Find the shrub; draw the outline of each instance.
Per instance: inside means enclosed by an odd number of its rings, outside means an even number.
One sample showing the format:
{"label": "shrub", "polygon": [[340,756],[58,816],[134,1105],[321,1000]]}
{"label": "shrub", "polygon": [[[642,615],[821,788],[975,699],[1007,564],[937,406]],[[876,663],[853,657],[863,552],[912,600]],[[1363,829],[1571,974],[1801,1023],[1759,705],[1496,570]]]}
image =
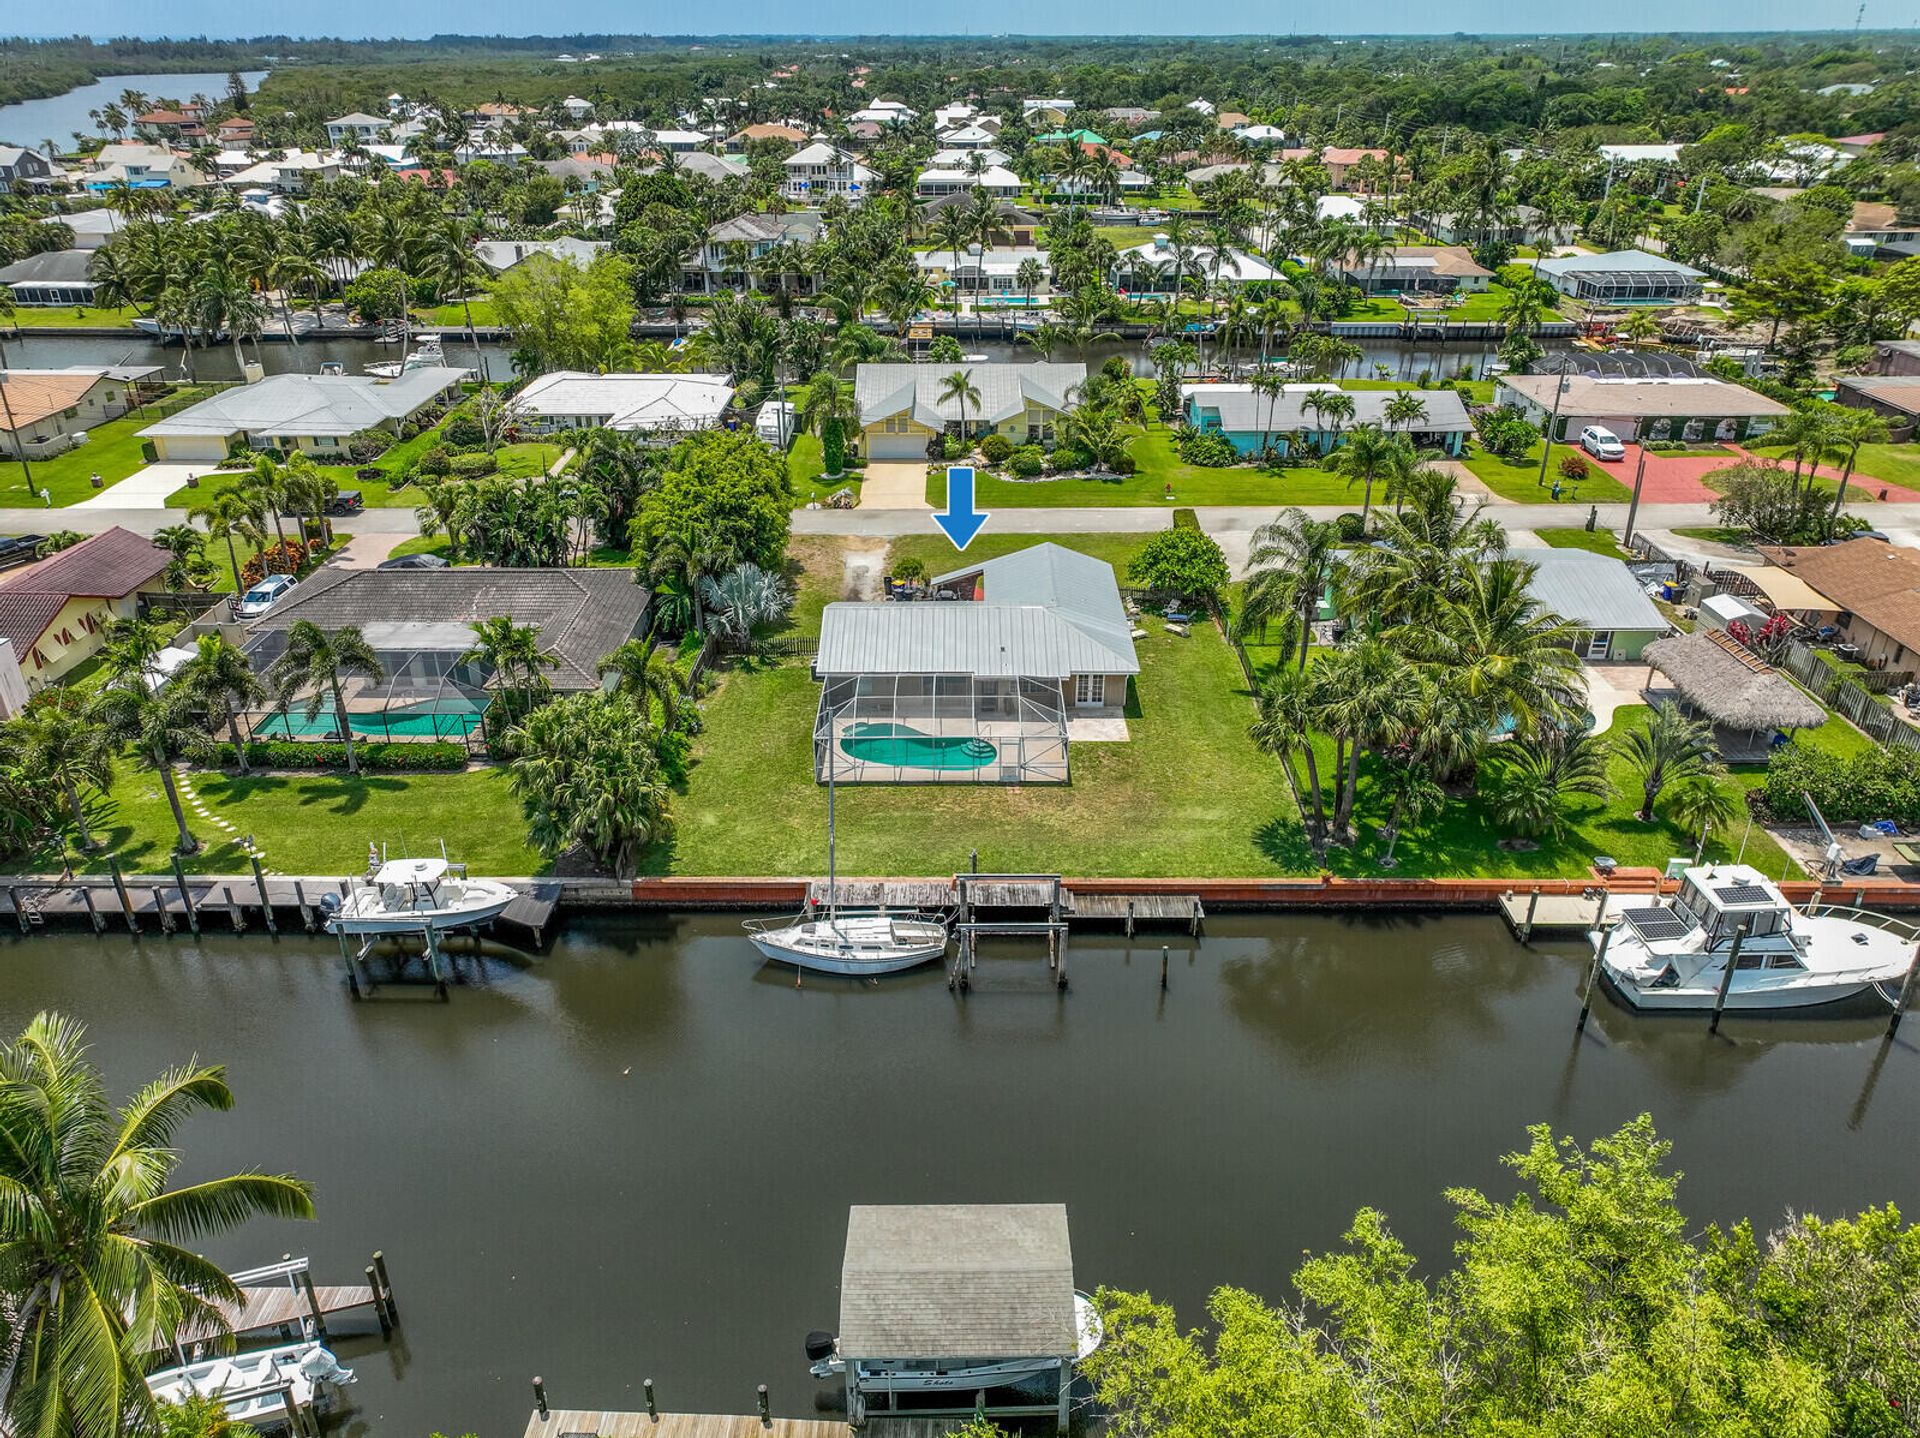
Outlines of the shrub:
{"label": "shrub", "polygon": [[943,455],[947,462],[956,463],[965,459],[970,454],[970,446],[966,440],[958,436],[946,436],[942,443]]}
{"label": "shrub", "polygon": [[1013,451],[1007,465],[1014,476],[1025,478],[1037,477],[1043,472],[1045,461],[1043,452],[1037,445],[1021,446]]}
{"label": "shrub", "polygon": [[442,437],[446,444],[456,449],[464,449],[485,444],[486,437],[483,428],[469,410],[462,408],[454,412],[442,430]]}
{"label": "shrub", "polygon": [[845,472],[847,456],[844,422],[837,418],[824,421],[821,428],[823,474],[838,475]]}
{"label": "shrub", "polygon": [[[362,769],[381,772],[416,771],[450,772],[464,769],[468,756],[463,745],[452,742],[415,743],[364,741],[355,744],[355,756]],[[346,748],[340,743],[254,739],[246,744],[246,758],[251,767],[271,769],[346,769]],[[229,742],[215,745],[215,762],[222,767],[235,766],[234,746]]]}
{"label": "shrub", "polygon": [[452,456],[449,462],[450,474],[460,478],[475,478],[492,473],[497,467],[496,457],[483,451],[472,453],[465,453]]}
{"label": "shrub", "polygon": [[1584,454],[1576,451],[1564,455],[1558,463],[1558,470],[1561,476],[1570,481],[1578,482],[1588,477],[1590,466]]}
{"label": "shrub", "polygon": [[1013,450],[1013,444],[1004,434],[994,433],[983,438],[980,448],[985,459],[989,464],[1000,465],[1006,464]]}
{"label": "shrub", "polygon": [[1846,757],[1804,744],[1789,744],[1776,749],[1769,761],[1762,792],[1767,810],[1781,823],[1801,823],[1807,819],[1801,791],[1811,796],[1829,822],[1837,827],[1885,818],[1906,826],[1920,824],[1920,752],[1902,748],[1864,750]]}
{"label": "shrub", "polygon": [[1132,365],[1123,356],[1115,355],[1109,357],[1102,365],[1100,373],[1112,380],[1123,382],[1131,382],[1133,375]]}
{"label": "shrub", "polygon": [[1348,511],[1337,515],[1334,522],[1339,539],[1344,543],[1351,544],[1361,542],[1365,535],[1365,523],[1360,513]]}
{"label": "shrub", "polygon": [[1229,439],[1222,433],[1193,429],[1188,429],[1181,432],[1175,445],[1182,459],[1191,464],[1202,467],[1227,467],[1237,463],[1240,457]]}
{"label": "shrub", "polygon": [[417,463],[417,469],[421,474],[441,478],[449,473],[451,456],[444,445],[433,445],[423,452]]}
{"label": "shrub", "polygon": [[242,588],[256,584],[269,573],[298,573],[309,556],[307,548],[296,539],[288,539],[283,544],[271,542],[258,554],[244,562],[241,569]]}
{"label": "shrub", "polygon": [[1226,584],[1230,576],[1224,554],[1216,542],[1197,528],[1174,527],[1154,533],[1135,555],[1128,565],[1128,577],[1132,582],[1152,590],[1192,598],[1210,595]]}
{"label": "shrub", "polygon": [[1048,467],[1054,472],[1064,472],[1084,469],[1090,466],[1094,457],[1085,450],[1066,445],[1057,446],[1048,459]]}
{"label": "shrub", "polygon": [[382,430],[373,429],[360,431],[351,437],[348,447],[348,454],[351,461],[357,464],[365,464],[375,459],[390,447],[394,436]]}
{"label": "shrub", "polygon": [[1540,437],[1540,430],[1528,421],[1517,407],[1503,406],[1484,410],[1473,418],[1481,444],[1490,454],[1506,459],[1520,458]]}

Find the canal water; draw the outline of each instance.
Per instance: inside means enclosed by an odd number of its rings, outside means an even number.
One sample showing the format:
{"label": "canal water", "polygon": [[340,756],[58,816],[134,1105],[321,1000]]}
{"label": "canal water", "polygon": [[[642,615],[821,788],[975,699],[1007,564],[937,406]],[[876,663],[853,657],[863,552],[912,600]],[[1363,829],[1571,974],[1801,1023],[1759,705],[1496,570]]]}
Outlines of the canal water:
{"label": "canal water", "polygon": [[346,1420],[412,1438],[434,1433],[518,1436],[539,1373],[558,1407],[637,1408],[648,1376],[669,1410],[750,1412],[761,1381],[782,1416],[814,1411],[801,1343],[808,1328],[833,1328],[846,1210],[851,1203],[1065,1201],[1080,1284],[1151,1289],[1196,1324],[1210,1288],[1232,1282],[1278,1298],[1303,1251],[1333,1245],[1359,1205],[1379,1206],[1426,1261],[1444,1262],[1452,1240],[1447,1185],[1512,1192],[1499,1161],[1536,1121],[1587,1139],[1648,1110],[1675,1145],[1684,1208],[1695,1221],[1851,1211],[1886,1200],[1919,1209],[1920,1057],[1907,1042],[1881,1052],[1882,1021],[1730,1023],[1716,1039],[1703,1021],[1634,1019],[1601,1001],[1584,1042],[1573,1037],[1583,965],[1577,943],[1521,948],[1494,918],[1213,917],[1203,941],[1173,938],[1170,990],[1160,992],[1160,936],[1076,935],[1068,995],[1055,994],[1037,945],[988,947],[971,995],[950,995],[937,968],[869,984],[794,977],[759,964],[731,916],[642,917],[575,925],[547,956],[522,967],[502,962],[442,1006],[411,988],[352,1003],[334,943],[301,938],[34,935],[0,955],[0,1019],[11,1033],[40,1007],[82,1018],[117,1095],[188,1054],[229,1065],[237,1106],[182,1131],[183,1181],[246,1166],[297,1171],[316,1185],[317,1223],[264,1222],[213,1245],[213,1257],[237,1267],[309,1252],[319,1283],[356,1281],[373,1248],[387,1252],[405,1328],[392,1348],[350,1338],[337,1347],[359,1373]]}
{"label": "canal water", "polygon": [[[39,149],[48,138],[64,149],[71,149],[74,131],[93,138],[101,134],[88,113],[116,101],[128,89],[145,93],[151,101],[164,97],[185,101],[200,93],[218,102],[226,98],[230,76],[224,72],[174,73],[108,76],[57,96],[0,106],[0,142]],[[249,91],[257,89],[267,71],[242,71],[242,80]]]}

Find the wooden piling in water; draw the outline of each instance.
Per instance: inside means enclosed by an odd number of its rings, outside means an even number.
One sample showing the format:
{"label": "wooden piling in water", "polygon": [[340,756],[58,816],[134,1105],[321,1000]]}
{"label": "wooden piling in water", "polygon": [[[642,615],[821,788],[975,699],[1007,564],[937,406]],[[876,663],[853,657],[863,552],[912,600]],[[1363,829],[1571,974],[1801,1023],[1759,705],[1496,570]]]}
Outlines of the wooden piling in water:
{"label": "wooden piling in water", "polygon": [[107,860],[112,881],[117,892],[130,933],[138,934],[138,921],[130,895],[116,854],[109,853]]}
{"label": "wooden piling in water", "polygon": [[172,857],[172,865],[190,930],[197,937],[200,933],[200,926],[197,913],[185,874],[181,856],[176,852]]}
{"label": "wooden piling in water", "polygon": [[324,1344],[328,1336],[323,1313],[312,1279],[310,1269],[303,1268],[297,1271],[297,1279],[307,1302],[316,1339]]}
{"label": "wooden piling in water", "polygon": [[91,885],[82,884],[79,890],[91,924],[97,935],[104,933],[105,919],[98,911]]}
{"label": "wooden piling in water", "polygon": [[245,921],[243,913],[243,907],[234,897],[232,885],[223,885],[225,896],[225,906],[236,934],[243,934],[245,930]]}
{"label": "wooden piling in water", "polygon": [[1160,989],[1164,992],[1169,989],[1170,946],[1162,946],[1162,960],[1160,972]]}
{"label": "wooden piling in water", "polygon": [[1541,895],[1541,888],[1536,885],[1532,889],[1520,935],[1521,943],[1529,942],[1534,923],[1535,915]]}
{"label": "wooden piling in water", "polygon": [[257,853],[250,855],[260,905],[266,928],[270,934],[277,934],[277,926],[262,865]]}
{"label": "wooden piling in water", "polygon": [[1751,920],[1742,920],[1736,928],[1731,948],[1717,993],[1709,1033],[1717,1034],[1721,1018],[1728,996],[1733,975],[1736,970],[1742,946],[1751,926]]}
{"label": "wooden piling in water", "polygon": [[304,893],[304,882],[296,879],[295,884],[296,905],[306,931],[310,934],[317,932],[318,924],[314,910],[308,902]]}
{"label": "wooden piling in water", "polygon": [[165,889],[156,884],[151,890],[160,926],[163,933],[169,935],[174,934],[176,926],[172,916],[166,905]]}
{"label": "wooden piling in water", "polygon": [[643,1380],[643,1390],[646,1407],[649,1418],[657,1421],[659,1415],[656,1401],[654,1380],[649,1377]]}
{"label": "wooden piling in water", "polygon": [[1595,955],[1590,967],[1583,993],[1582,1006],[1576,1028],[1576,1033],[1583,1032],[1591,1010],[1593,994],[1613,929],[1606,929],[1601,932],[1600,942],[1596,947]]}
{"label": "wooden piling in water", "polygon": [[29,921],[26,908],[21,899],[18,887],[14,885],[7,885],[7,892],[14,911],[18,926],[22,934],[28,933]]}
{"label": "wooden piling in water", "polygon": [[768,1385],[763,1383],[758,1385],[756,1394],[759,1414],[763,1427],[771,1427],[770,1400]]}
{"label": "wooden piling in water", "polygon": [[533,1387],[537,1410],[543,1421],[551,1416],[543,1379],[536,1375],[533,1380]]}
{"label": "wooden piling in water", "polygon": [[1890,1018],[1886,1036],[1890,1040],[1895,1036],[1909,1003],[1916,980],[1916,975],[1920,973],[1920,944],[1916,944],[1915,954],[1903,979],[1901,988]]}
{"label": "wooden piling in water", "polygon": [[372,1254],[373,1268],[378,1278],[377,1292],[383,1302],[389,1319],[397,1325],[398,1319],[397,1308],[383,1250],[377,1250]]}
{"label": "wooden piling in water", "polygon": [[370,1264],[365,1268],[364,1273],[373,1296],[373,1305],[376,1317],[383,1339],[391,1339],[392,1325],[387,1306],[382,1299],[374,1266]]}

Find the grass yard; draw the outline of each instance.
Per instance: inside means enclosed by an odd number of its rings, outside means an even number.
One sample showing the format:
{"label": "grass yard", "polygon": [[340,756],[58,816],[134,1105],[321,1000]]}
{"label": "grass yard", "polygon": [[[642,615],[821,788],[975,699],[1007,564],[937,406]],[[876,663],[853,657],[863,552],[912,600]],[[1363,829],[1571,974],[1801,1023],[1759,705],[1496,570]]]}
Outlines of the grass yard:
{"label": "grass yard", "polygon": [[1477,448],[1463,463],[1498,496],[1516,503],[1551,503],[1554,481],[1561,480],[1561,503],[1625,502],[1631,498],[1631,489],[1591,459],[1587,478],[1578,482],[1562,479],[1557,470],[1563,456],[1583,453],[1576,445],[1554,444],[1543,483],[1539,479],[1541,446],[1537,443],[1530,447],[1524,460],[1511,462]]}
{"label": "grass yard", "polygon": [[[49,459],[30,461],[33,490],[48,489],[55,507],[69,506],[100,492],[91,487],[91,475],[97,471],[109,487],[145,466],[139,432],[159,419],[154,409],[142,409],[92,428],[87,442]],[[39,505],[37,494],[28,495],[24,466],[17,461],[0,462],[0,506]],[[207,391],[183,387],[171,399],[191,401],[201,398]]]}
{"label": "grass yard", "polygon": [[[449,343],[457,335],[464,344],[468,307],[456,301],[429,307],[414,306],[411,312],[416,324],[446,332]],[[470,303],[472,324],[479,328],[498,326],[501,322],[491,298],[487,296],[475,296]]]}
{"label": "grass yard", "polygon": [[[542,873],[547,863],[526,844],[524,822],[503,770],[483,769],[460,774],[406,775],[256,775],[244,778],[208,771],[191,773],[187,781],[210,813],[234,824],[232,834],[188,810],[189,826],[205,846],[184,864],[191,873],[247,873],[250,865],[237,837],[251,834],[264,851],[263,863],[289,872],[347,874],[363,870],[370,841],[417,854],[436,852],[441,838],[478,873],[509,876]],[[168,872],[176,832],[164,793],[153,771],[122,759],[111,793],[94,804],[95,835],[107,848],[74,863],[77,871],[105,873],[107,851],[117,852],[124,867],[135,872]],[[23,855],[11,866],[15,872],[42,872],[60,867],[59,852]]]}
{"label": "grass yard", "polygon": [[1692,526],[1675,528],[1672,532],[1679,536],[1741,548],[1751,548],[1751,535],[1744,529],[1716,526]]}
{"label": "grass yard", "polygon": [[820,437],[813,433],[800,433],[793,438],[788,449],[788,473],[794,489],[794,504],[797,509],[815,502],[824,502],[827,497],[844,488],[852,488],[857,506],[863,478],[860,462],[850,458],[847,473],[833,481],[823,478],[824,462]]}
{"label": "grass yard", "polygon": [[[1404,390],[1418,396],[1425,392],[1416,383],[1395,379],[1370,379],[1352,378],[1339,381],[1340,388],[1351,390]],[[1494,396],[1495,380],[1476,379],[1467,381],[1472,402],[1478,404],[1491,404]],[[1430,385],[1429,390],[1438,387]]]}
{"label": "grass yard", "polygon": [[126,328],[142,312],[134,308],[109,308],[74,306],[17,306],[6,322],[17,329],[104,328]]}
{"label": "grass yard", "polygon": [[1085,553],[1114,565],[1119,582],[1126,583],[1126,566],[1148,536],[1141,534],[1033,534],[981,533],[971,542],[963,556],[940,531],[931,532],[893,539],[886,555],[889,566],[909,557],[921,560],[930,576],[950,572],[966,564],[999,557],[1036,544],[1050,542]]}
{"label": "grass yard", "polygon": [[1619,560],[1631,557],[1619,545],[1613,531],[1606,529],[1587,530],[1583,528],[1542,528],[1534,531],[1547,547],[1581,549]]}
{"label": "grass yard", "polygon": [[[422,492],[412,481],[412,470],[422,454],[440,440],[437,426],[393,445],[367,466],[381,471],[381,479],[360,479],[355,465],[320,465],[318,470],[332,478],[339,488],[359,490],[365,506],[414,508],[422,502]],[[501,445],[495,452],[500,474],[523,479],[543,473],[565,453],[565,445],[555,439]],[[220,471],[201,476],[197,488],[183,486],[166,497],[167,508],[187,509],[203,502],[208,494],[238,484],[248,471]]]}

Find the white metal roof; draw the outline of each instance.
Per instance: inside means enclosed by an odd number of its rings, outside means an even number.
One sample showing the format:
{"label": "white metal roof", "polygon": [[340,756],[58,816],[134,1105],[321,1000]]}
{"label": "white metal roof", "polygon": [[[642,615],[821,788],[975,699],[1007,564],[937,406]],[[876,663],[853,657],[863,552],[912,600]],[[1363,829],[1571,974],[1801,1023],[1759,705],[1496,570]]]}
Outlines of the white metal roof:
{"label": "white metal roof", "polygon": [[543,375],[531,382],[512,402],[516,412],[546,417],[585,417],[613,430],[707,428],[716,422],[732,400],[734,390],[724,376],[700,374],[677,375],[644,373],[596,374],[561,370]]}
{"label": "white metal roof", "polygon": [[971,365],[891,363],[858,365],[854,392],[863,426],[909,410],[916,421],[934,429],[962,418],[959,401],[940,399],[947,377],[958,369],[968,373],[980,399],[967,405],[967,420],[998,424],[1023,412],[1030,404],[1055,411],[1066,409],[1068,392],[1086,381],[1086,368],[1083,363],[1040,362],[1032,363],[980,363]]}
{"label": "white metal roof", "polygon": [[451,367],[422,367],[389,381],[362,376],[282,374],[221,392],[140,431],[141,436],[226,435],[247,432],[283,435],[347,435],[410,415],[462,380],[463,370]]}

